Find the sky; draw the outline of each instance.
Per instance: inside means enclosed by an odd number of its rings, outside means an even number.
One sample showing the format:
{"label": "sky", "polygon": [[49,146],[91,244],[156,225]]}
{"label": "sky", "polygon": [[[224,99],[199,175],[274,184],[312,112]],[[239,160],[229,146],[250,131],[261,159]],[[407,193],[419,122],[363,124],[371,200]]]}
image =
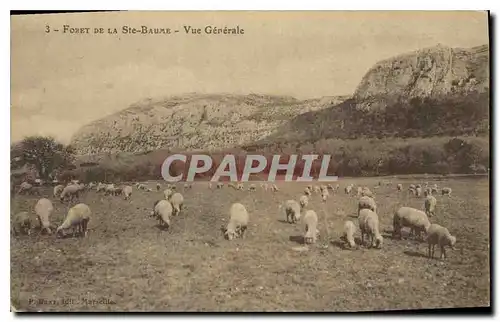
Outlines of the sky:
{"label": "sky", "polygon": [[[452,47],[470,47],[488,44],[488,24],[486,12],[424,12],[353,12],[326,11],[292,12],[133,12],[87,13],[11,16],[11,143],[29,135],[50,135],[64,143],[69,143],[71,137],[81,126],[128,107],[134,103],[149,98],[159,98],[190,92],[208,93],[263,94],[290,95],[300,99],[352,94],[365,73],[378,61],[411,51],[440,44]],[[239,27],[244,29],[244,35],[197,35],[184,33],[184,26],[204,29],[207,25],[221,27]],[[169,35],[121,34],[123,25],[140,28],[141,24],[153,28],[169,28],[180,31]],[[62,33],[64,24],[76,28],[90,28],[90,34]],[[93,34],[93,28],[104,28],[105,34]],[[117,34],[108,34],[108,28],[117,29]],[[52,32],[45,33],[47,24]]]}

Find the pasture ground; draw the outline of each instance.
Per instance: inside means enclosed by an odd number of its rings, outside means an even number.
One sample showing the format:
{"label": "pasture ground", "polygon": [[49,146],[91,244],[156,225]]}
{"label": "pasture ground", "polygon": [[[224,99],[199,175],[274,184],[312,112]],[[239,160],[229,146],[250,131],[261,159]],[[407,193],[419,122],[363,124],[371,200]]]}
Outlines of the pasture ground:
{"label": "pasture ground", "polygon": [[[158,230],[155,220],[148,217],[155,200],[162,198],[162,192],[145,192],[134,189],[131,202],[119,197],[108,197],[93,191],[83,194],[79,200],[88,204],[93,211],[88,238],[73,238],[57,239],[50,235],[11,236],[11,301],[18,309],[50,311],[358,311],[490,306],[489,209],[489,184],[487,178],[416,179],[356,178],[339,180],[340,191],[323,204],[319,195],[314,193],[308,208],[318,212],[321,237],[316,245],[308,246],[307,251],[296,251],[304,226],[284,222],[285,217],[277,206],[286,199],[299,199],[306,183],[278,183],[280,192],[264,192],[258,185],[257,192],[239,191],[229,188],[208,190],[206,183],[194,184],[192,190],[183,191],[181,183],[177,189],[185,196],[185,208],[179,216],[173,218],[169,231]],[[426,244],[412,240],[391,240],[392,217],[395,210],[402,205],[423,209],[423,198],[410,197],[406,191],[408,184],[426,181],[453,188],[452,197],[437,196],[437,216],[430,221],[446,226],[457,239],[457,249],[448,251],[447,261],[426,258]],[[356,223],[357,197],[345,195],[343,189],[349,182],[368,187],[375,192],[384,244],[381,250],[362,247],[356,250],[343,249],[339,243],[345,219]],[[244,203],[251,216],[246,239],[230,241],[224,240],[220,228],[227,223],[229,206],[234,202]],[[43,195],[52,199],[55,209],[50,221],[58,226],[64,219],[69,206],[52,198],[52,187],[43,188]],[[33,196],[16,196],[11,202],[12,214],[22,211],[32,211],[37,199]],[[377,183],[390,181],[393,185],[372,189]],[[405,191],[396,193],[396,183],[404,183]],[[155,182],[147,182],[152,189]]]}

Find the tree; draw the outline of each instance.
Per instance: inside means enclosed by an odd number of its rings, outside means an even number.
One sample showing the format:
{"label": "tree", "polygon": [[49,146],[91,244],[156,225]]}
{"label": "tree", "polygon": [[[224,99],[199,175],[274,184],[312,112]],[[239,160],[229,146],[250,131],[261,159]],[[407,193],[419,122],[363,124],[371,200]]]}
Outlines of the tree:
{"label": "tree", "polygon": [[38,172],[38,175],[43,179],[48,179],[50,174],[55,170],[62,169],[70,166],[74,161],[74,149],[70,146],[65,146],[61,143],[57,142],[54,138],[50,137],[36,136],[30,136],[22,140],[20,144],[21,156],[23,162],[34,166]]}

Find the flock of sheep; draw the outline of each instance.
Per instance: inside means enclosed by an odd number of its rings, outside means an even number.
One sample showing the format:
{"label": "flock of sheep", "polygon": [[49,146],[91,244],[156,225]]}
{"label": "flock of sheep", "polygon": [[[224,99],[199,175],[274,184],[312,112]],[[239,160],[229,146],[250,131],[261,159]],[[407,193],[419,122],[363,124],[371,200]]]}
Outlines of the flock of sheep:
{"label": "flock of sheep", "polygon": [[[436,223],[431,223],[429,217],[434,217],[437,201],[434,195],[438,193],[437,185],[430,186],[426,183],[408,186],[408,193],[417,197],[425,196],[424,205],[425,211],[403,206],[395,212],[393,218],[393,237],[401,236],[401,229],[405,227],[410,228],[410,236],[421,237],[424,233],[429,247],[427,256],[434,257],[434,249],[437,244],[441,251],[440,258],[446,258],[445,246],[454,247],[457,239],[449,233],[448,229]],[[380,232],[375,197],[369,188],[359,186],[354,193],[354,184],[349,184],[344,189],[345,193],[359,197],[357,213],[358,226],[351,221],[344,222],[344,230],[341,240],[351,248],[357,248],[354,236],[358,227],[361,234],[361,245],[365,244],[365,236],[370,240],[369,247],[382,248],[383,238]],[[308,208],[310,199],[313,193],[320,194],[324,203],[329,197],[331,192],[338,193],[341,186],[328,184],[319,186],[308,185],[298,200],[287,200],[278,207],[283,210],[287,222],[293,224],[301,222],[304,226],[303,241],[307,244],[316,243],[319,236],[317,212]],[[91,190],[113,196],[122,196],[126,201],[132,197],[133,185],[114,186],[114,184],[92,183],[84,184],[74,180],[64,185],[57,184],[53,190],[53,197],[62,201],[79,199],[80,192]],[[158,221],[160,227],[168,229],[171,225],[172,217],[178,216],[182,210],[184,199],[183,195],[176,191],[176,186],[169,183],[163,193],[164,198],[155,202],[150,216]],[[74,237],[77,233],[87,237],[87,229],[91,214],[91,208],[83,203],[79,203],[69,209],[66,218],[56,229],[56,237],[62,237],[67,235],[68,230],[72,229]],[[229,222],[223,229],[224,237],[228,239],[243,238],[247,229],[250,217],[244,205],[240,203],[233,203],[229,209]],[[54,208],[51,201],[46,198],[38,200],[34,209],[41,231],[52,234],[50,216]],[[29,212],[20,212],[13,217],[12,230],[14,234],[30,234],[32,227],[32,218]],[[36,186],[43,184],[23,182],[18,189],[17,194],[29,193],[40,194]],[[264,190],[279,191],[276,184],[261,183],[260,188]],[[136,189],[153,193],[153,189],[142,183],[135,183]],[[227,186],[237,190],[244,190],[243,183],[227,183]],[[441,188],[442,195],[451,195],[451,188]],[[256,191],[257,186],[254,182],[248,185],[248,191]],[[218,182],[215,188],[220,189],[224,188],[224,183]],[[155,191],[160,192],[163,187],[157,182]],[[191,189],[193,185],[186,183],[183,190]],[[396,188],[398,192],[404,191],[401,183]],[[212,190],[212,183],[208,183],[208,188]],[[383,183],[379,182],[377,188]]]}

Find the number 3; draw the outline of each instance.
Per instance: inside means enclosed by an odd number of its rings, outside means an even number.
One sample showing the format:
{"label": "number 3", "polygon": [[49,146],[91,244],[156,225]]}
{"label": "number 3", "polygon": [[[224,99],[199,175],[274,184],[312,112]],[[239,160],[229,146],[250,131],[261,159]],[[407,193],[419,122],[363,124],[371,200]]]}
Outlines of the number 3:
{"label": "number 3", "polygon": [[50,28],[47,24],[46,27],[46,28],[45,32],[48,33],[50,32]]}

